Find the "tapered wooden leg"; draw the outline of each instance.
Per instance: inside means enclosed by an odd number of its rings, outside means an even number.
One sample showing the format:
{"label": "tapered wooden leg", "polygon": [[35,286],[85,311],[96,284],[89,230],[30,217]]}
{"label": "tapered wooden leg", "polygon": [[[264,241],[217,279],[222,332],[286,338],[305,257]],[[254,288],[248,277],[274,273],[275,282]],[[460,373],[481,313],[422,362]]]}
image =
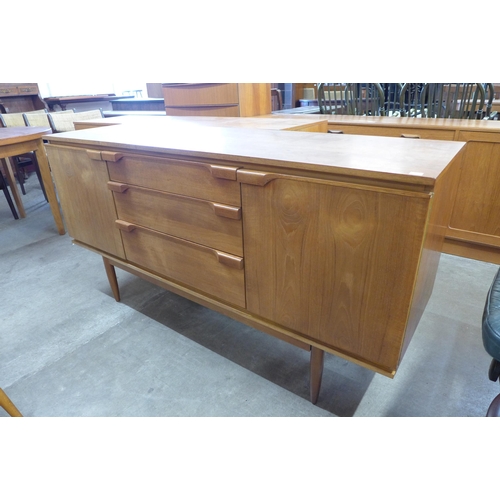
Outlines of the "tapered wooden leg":
{"label": "tapered wooden leg", "polygon": [[5,409],[6,412],[12,417],[22,417],[22,415],[2,389],[0,389],[0,406]]}
{"label": "tapered wooden leg", "polygon": [[324,351],[318,348],[311,346],[310,369],[310,399],[313,404],[317,403],[318,398],[321,385],[324,362]]}
{"label": "tapered wooden leg", "polygon": [[107,277],[114,297],[116,301],[120,302],[120,296],[119,289],[114,266],[111,264],[107,258],[103,257],[104,266],[106,271]]}

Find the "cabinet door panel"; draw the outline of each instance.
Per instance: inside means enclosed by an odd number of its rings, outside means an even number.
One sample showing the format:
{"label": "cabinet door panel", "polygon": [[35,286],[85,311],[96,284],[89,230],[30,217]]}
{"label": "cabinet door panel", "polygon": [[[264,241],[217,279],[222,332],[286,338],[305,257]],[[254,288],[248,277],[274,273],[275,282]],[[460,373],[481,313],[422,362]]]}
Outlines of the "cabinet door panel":
{"label": "cabinet door panel", "polygon": [[475,233],[500,237],[500,167],[500,143],[478,141],[484,137],[485,133],[476,138],[470,133],[464,136],[460,135],[459,140],[469,139],[465,151],[458,189],[450,224],[451,228],[463,230]]}
{"label": "cabinet door panel", "polygon": [[71,237],[81,242],[118,257],[125,257],[120,231],[114,226],[117,215],[112,193],[108,190],[107,185],[109,179],[107,167],[104,161],[92,159],[86,150],[73,148],[45,145],[68,231]]}
{"label": "cabinet door panel", "polygon": [[385,193],[348,187],[280,178],[261,186],[242,184],[242,195],[247,301],[249,311],[289,328],[336,350],[391,371],[397,368],[412,298],[412,292],[421,251],[429,198]]}

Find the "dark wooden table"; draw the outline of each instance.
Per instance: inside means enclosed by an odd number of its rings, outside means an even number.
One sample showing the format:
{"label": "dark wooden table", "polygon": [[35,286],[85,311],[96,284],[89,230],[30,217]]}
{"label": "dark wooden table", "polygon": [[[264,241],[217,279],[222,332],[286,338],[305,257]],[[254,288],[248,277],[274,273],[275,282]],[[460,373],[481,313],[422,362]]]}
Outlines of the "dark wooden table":
{"label": "dark wooden table", "polygon": [[130,96],[117,96],[113,94],[97,94],[95,95],[64,96],[54,97],[45,97],[44,100],[51,110],[53,111],[56,105],[60,106],[62,110],[66,110],[66,107],[71,104],[77,104],[95,102],[104,102],[119,99],[130,99]]}

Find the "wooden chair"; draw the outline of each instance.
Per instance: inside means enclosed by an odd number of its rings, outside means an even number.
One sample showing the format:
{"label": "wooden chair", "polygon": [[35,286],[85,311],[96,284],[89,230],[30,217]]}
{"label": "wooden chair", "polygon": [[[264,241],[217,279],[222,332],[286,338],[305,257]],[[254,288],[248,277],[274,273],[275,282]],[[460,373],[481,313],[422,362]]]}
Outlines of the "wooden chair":
{"label": "wooden chair", "polygon": [[283,104],[282,93],[280,89],[276,88],[271,88],[272,112],[273,111],[282,110],[283,108]]}
{"label": "wooden chair", "polygon": [[8,187],[7,182],[0,168],[0,190],[3,191],[12,213],[15,219],[19,219],[19,217],[16,210],[10,194],[8,190]]}
{"label": "wooden chair", "polygon": [[[26,126],[47,127],[52,128],[49,119],[49,114],[45,112],[46,113],[24,113],[23,116]],[[51,113],[53,114],[73,114],[74,112],[73,108],[68,110]]]}
{"label": "wooden chair", "polygon": [[352,115],[367,116],[386,116],[385,103],[385,97],[383,89],[379,83],[346,83],[346,98],[348,114]]}
{"label": "wooden chair", "polygon": [[[25,195],[26,193],[24,182],[26,178],[26,168],[32,166],[36,174],[42,189],[46,201],[48,202],[35,153],[31,152],[32,153],[25,153],[21,156],[12,157],[14,167],[16,171],[16,175],[21,188],[22,194]],[[44,109],[25,113],[16,113],[0,114],[0,122],[3,127],[23,127],[27,126],[25,118],[25,115],[42,115],[46,116],[46,110]]]}
{"label": "wooden chair", "polygon": [[425,117],[432,118],[475,119],[482,119],[485,100],[485,91],[482,83],[426,83],[421,98],[422,102],[425,102]]}
{"label": "wooden chair", "polygon": [[401,116],[400,109],[400,100],[403,83],[380,83],[384,96],[384,105],[383,105],[386,116]]}
{"label": "wooden chair", "polygon": [[348,111],[346,95],[346,83],[318,83],[318,103],[320,110],[320,114],[328,114],[347,115]]}
{"label": "wooden chair", "polygon": [[8,397],[4,391],[0,388],[0,407],[1,407],[12,417],[22,417],[22,415],[16,407]]}
{"label": "wooden chair", "polygon": [[424,83],[404,83],[401,88],[399,100],[399,108],[400,116],[405,117],[422,117],[423,110],[426,108],[425,103],[422,103],[422,94],[426,84]]}
{"label": "wooden chair", "polygon": [[494,119],[498,118],[497,115],[497,111],[492,112],[493,101],[495,98],[495,87],[493,83],[484,83],[483,86],[485,90],[485,101],[484,118],[489,119]]}
{"label": "wooden chair", "polygon": [[101,109],[97,109],[95,110],[86,111],[75,113],[63,114],[62,112],[58,113],[48,113],[48,118],[53,132],[55,133],[71,131],[75,130],[74,122],[99,118],[103,118],[104,116]]}

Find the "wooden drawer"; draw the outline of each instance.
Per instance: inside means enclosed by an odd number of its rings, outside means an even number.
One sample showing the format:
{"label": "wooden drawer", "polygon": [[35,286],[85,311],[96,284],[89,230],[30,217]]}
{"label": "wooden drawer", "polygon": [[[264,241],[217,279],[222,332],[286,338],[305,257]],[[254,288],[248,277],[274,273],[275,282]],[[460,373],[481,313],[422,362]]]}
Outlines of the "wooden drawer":
{"label": "wooden drawer", "polygon": [[444,130],[417,128],[390,127],[349,125],[338,125],[330,123],[328,127],[330,131],[341,131],[346,134],[365,135],[392,137],[402,137],[427,139],[436,140],[453,140],[455,132],[452,130]]}
{"label": "wooden drawer", "polygon": [[16,86],[8,85],[9,84],[5,85],[5,84],[0,86],[0,97],[2,96],[17,95],[18,91]]}
{"label": "wooden drawer", "polygon": [[205,163],[147,156],[106,152],[102,151],[101,155],[103,159],[107,161],[110,179],[114,181],[143,187],[235,206],[241,206],[240,187],[236,180],[236,168],[220,166]]}
{"label": "wooden drawer", "polygon": [[238,104],[239,100],[238,95],[238,85],[235,83],[187,83],[183,84],[163,84],[162,87],[165,104],[167,106],[193,106],[222,104]]}
{"label": "wooden drawer", "polygon": [[459,131],[458,141],[471,142],[483,142],[500,143],[500,133],[496,132],[487,132],[465,131]]}
{"label": "wooden drawer", "polygon": [[205,106],[183,107],[166,107],[165,110],[167,116],[207,116],[230,117],[239,117],[239,105],[223,105],[221,106]]}
{"label": "wooden drawer", "polygon": [[126,257],[129,262],[154,272],[164,277],[211,295],[227,302],[245,308],[244,268],[242,258],[155,231],[118,220],[115,225],[122,230],[122,234]]}
{"label": "wooden drawer", "polygon": [[18,92],[20,95],[27,94],[38,94],[38,86],[35,84],[24,84],[26,85],[18,86],[17,88]]}
{"label": "wooden drawer", "polygon": [[120,219],[155,230],[239,256],[243,256],[241,208],[183,196],[128,185],[122,183],[108,182],[108,188],[113,191],[119,220]]}

